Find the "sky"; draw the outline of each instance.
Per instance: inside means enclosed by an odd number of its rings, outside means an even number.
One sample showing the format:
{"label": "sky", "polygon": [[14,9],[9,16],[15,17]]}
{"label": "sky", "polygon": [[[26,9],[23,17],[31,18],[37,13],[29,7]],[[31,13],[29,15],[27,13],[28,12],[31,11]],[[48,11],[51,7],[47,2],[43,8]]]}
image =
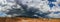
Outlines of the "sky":
{"label": "sky", "polygon": [[0,17],[5,17],[7,15],[5,13],[1,12],[0,13]]}
{"label": "sky", "polygon": [[[39,10],[38,13],[38,17],[40,13],[41,15],[40,11],[42,11],[43,12],[42,17],[45,13],[52,12],[49,14],[45,16],[48,16],[54,18],[60,18],[59,16],[60,14],[60,1],[59,3],[60,0],[42,0],[44,1],[40,0],[16,0],[18,1],[12,0],[1,0],[0,3],[1,3],[0,6],[0,16],[6,16],[7,14],[5,13],[10,12],[11,9],[12,11],[13,12],[13,8],[16,12],[15,8],[16,9],[20,9],[18,8],[23,9],[20,7],[25,7],[23,8],[28,7],[27,10],[29,12],[30,12],[34,13],[32,12],[36,9],[38,9]],[[12,13],[14,16],[17,14],[13,13]],[[33,10],[31,11],[30,8],[32,8]],[[29,13],[29,14],[30,14],[31,13]],[[36,13],[36,15],[37,15],[37,14]],[[34,9],[34,8],[35,8],[35,9]],[[30,11],[29,11],[29,10],[30,10]]]}

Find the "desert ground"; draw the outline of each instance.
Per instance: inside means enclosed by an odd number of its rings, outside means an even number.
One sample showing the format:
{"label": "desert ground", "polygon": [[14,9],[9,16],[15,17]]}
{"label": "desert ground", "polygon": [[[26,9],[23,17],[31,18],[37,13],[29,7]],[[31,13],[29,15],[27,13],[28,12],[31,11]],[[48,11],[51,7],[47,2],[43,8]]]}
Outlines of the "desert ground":
{"label": "desert ground", "polygon": [[49,18],[51,19],[45,18],[29,18],[17,17],[12,18],[6,17],[2,18],[1,16],[0,21],[1,22],[60,22],[60,19],[58,18]]}

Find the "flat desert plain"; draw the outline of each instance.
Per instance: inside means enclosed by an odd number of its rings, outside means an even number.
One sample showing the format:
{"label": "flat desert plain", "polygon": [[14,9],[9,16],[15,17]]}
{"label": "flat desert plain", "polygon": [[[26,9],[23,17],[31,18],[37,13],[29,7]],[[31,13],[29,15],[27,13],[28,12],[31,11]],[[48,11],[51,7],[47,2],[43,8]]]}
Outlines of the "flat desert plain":
{"label": "flat desert plain", "polygon": [[45,18],[28,18],[16,17],[12,18],[6,17],[3,18],[2,16],[0,19],[0,22],[60,22],[60,18],[49,18],[51,19]]}

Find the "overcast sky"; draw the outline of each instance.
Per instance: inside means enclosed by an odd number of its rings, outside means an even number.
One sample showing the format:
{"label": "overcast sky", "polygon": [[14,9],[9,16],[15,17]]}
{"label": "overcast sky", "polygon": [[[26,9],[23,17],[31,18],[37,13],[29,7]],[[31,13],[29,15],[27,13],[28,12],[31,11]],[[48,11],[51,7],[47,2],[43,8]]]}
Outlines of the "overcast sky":
{"label": "overcast sky", "polygon": [[[28,9],[27,10],[30,8],[33,7],[33,8],[36,8],[43,12],[43,13],[46,13],[46,12],[51,12],[50,14],[46,15],[50,17],[53,17],[53,18],[60,18],[60,2],[59,2],[60,0],[44,0],[42,1],[42,0],[16,0],[16,1],[15,0],[0,0],[0,16],[6,16],[7,14],[4,13],[9,12],[9,10],[6,9],[10,9],[11,10],[12,8],[15,8],[16,9],[17,8],[17,9],[20,8],[20,5],[19,4],[27,5],[28,6]],[[16,6],[17,3],[18,3],[18,5]],[[16,2],[18,2],[16,3]],[[13,7],[11,8],[11,7]],[[15,6],[16,6],[16,7]]]}

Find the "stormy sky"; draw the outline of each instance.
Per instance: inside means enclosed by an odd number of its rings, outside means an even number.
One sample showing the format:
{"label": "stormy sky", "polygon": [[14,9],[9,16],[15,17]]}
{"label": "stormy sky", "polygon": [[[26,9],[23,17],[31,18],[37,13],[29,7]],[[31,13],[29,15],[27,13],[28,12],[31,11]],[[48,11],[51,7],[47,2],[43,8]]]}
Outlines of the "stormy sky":
{"label": "stormy sky", "polygon": [[0,3],[0,17],[18,17],[16,16],[21,17],[19,16],[28,17],[35,17],[42,18],[40,17],[45,18],[60,18],[60,1],[59,3],[60,0],[1,0]]}

